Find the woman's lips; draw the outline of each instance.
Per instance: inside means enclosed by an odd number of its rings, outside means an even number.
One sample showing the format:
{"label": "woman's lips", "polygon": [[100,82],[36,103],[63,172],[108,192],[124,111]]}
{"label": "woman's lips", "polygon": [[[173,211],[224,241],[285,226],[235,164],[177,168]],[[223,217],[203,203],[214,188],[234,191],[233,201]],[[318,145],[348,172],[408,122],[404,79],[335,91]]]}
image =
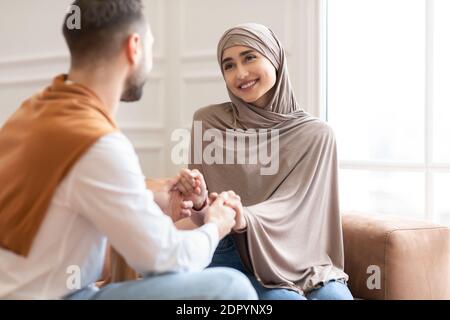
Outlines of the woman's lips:
{"label": "woman's lips", "polygon": [[258,81],[258,79],[254,79],[256,80],[249,81],[244,83],[238,87],[240,90],[244,91],[248,91],[252,89]]}

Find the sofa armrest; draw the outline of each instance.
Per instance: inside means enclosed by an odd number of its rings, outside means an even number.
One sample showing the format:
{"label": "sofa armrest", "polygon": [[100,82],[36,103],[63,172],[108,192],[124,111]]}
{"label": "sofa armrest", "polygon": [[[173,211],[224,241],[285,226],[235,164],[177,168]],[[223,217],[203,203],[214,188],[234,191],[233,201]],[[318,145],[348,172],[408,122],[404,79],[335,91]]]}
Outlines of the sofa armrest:
{"label": "sofa armrest", "polygon": [[365,299],[450,299],[450,228],[424,221],[408,219],[402,217],[381,215],[371,216],[353,212],[342,214],[345,257],[345,270],[349,276],[349,287],[355,297]]}

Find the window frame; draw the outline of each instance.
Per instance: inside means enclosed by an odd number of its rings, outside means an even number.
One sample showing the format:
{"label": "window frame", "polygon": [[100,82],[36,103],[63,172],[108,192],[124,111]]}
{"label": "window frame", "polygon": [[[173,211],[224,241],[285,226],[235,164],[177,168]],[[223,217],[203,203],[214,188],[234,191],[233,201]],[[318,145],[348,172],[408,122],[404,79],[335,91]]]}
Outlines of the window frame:
{"label": "window frame", "polygon": [[[434,51],[434,0],[425,0],[426,5],[425,12],[426,29],[425,54],[426,58],[425,73],[424,129],[424,158],[422,163],[395,162],[369,161],[353,161],[339,160],[339,169],[344,170],[357,170],[374,171],[397,172],[420,172],[424,174],[425,181],[424,190],[424,206],[423,211],[425,219],[434,222],[439,222],[440,218],[434,207],[435,194],[434,191],[434,175],[441,173],[450,173],[450,163],[441,163],[433,160],[433,128],[434,112],[433,89],[433,73],[434,63],[433,59]],[[316,113],[322,119],[328,121],[328,89],[329,85],[328,80],[328,47],[327,49],[329,27],[328,22],[328,0],[320,0],[320,19],[319,23],[320,29],[320,78],[320,104]]]}

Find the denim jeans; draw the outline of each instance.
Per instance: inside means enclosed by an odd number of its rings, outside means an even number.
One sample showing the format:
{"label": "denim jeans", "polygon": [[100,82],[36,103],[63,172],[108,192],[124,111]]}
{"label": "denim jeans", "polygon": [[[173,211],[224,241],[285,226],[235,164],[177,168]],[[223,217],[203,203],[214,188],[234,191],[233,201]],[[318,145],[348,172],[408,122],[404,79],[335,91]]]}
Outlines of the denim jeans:
{"label": "denim jeans", "polygon": [[237,251],[235,247],[233,238],[230,235],[221,240],[215,252],[212,262],[208,268],[219,267],[226,267],[233,268],[240,271],[246,275],[252,284],[261,300],[344,300],[352,300],[353,298],[345,282],[341,281],[331,281],[326,283],[321,287],[308,293],[306,297],[292,290],[276,288],[266,288],[259,283],[253,274],[249,273],[244,267]]}
{"label": "denim jeans", "polygon": [[176,273],[169,273],[158,275],[147,276],[140,280],[130,281],[110,284],[100,289],[93,287],[88,287],[77,291],[64,297],[64,299],[71,300],[178,300],[257,300],[257,294],[248,279],[241,273],[235,270],[228,268],[217,268],[212,269],[208,269],[198,272]]}

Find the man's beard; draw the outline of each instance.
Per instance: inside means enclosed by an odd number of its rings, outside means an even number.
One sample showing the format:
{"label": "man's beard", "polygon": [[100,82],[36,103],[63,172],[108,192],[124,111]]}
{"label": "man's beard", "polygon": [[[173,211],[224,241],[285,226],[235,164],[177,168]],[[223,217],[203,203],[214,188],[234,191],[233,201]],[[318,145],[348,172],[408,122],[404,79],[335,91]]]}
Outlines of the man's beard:
{"label": "man's beard", "polygon": [[132,102],[139,101],[142,97],[143,93],[143,89],[147,79],[146,78],[143,74],[142,70],[145,68],[141,68],[141,69],[137,71],[135,75],[133,75],[126,80],[125,87],[121,97],[121,101],[124,102]]}

